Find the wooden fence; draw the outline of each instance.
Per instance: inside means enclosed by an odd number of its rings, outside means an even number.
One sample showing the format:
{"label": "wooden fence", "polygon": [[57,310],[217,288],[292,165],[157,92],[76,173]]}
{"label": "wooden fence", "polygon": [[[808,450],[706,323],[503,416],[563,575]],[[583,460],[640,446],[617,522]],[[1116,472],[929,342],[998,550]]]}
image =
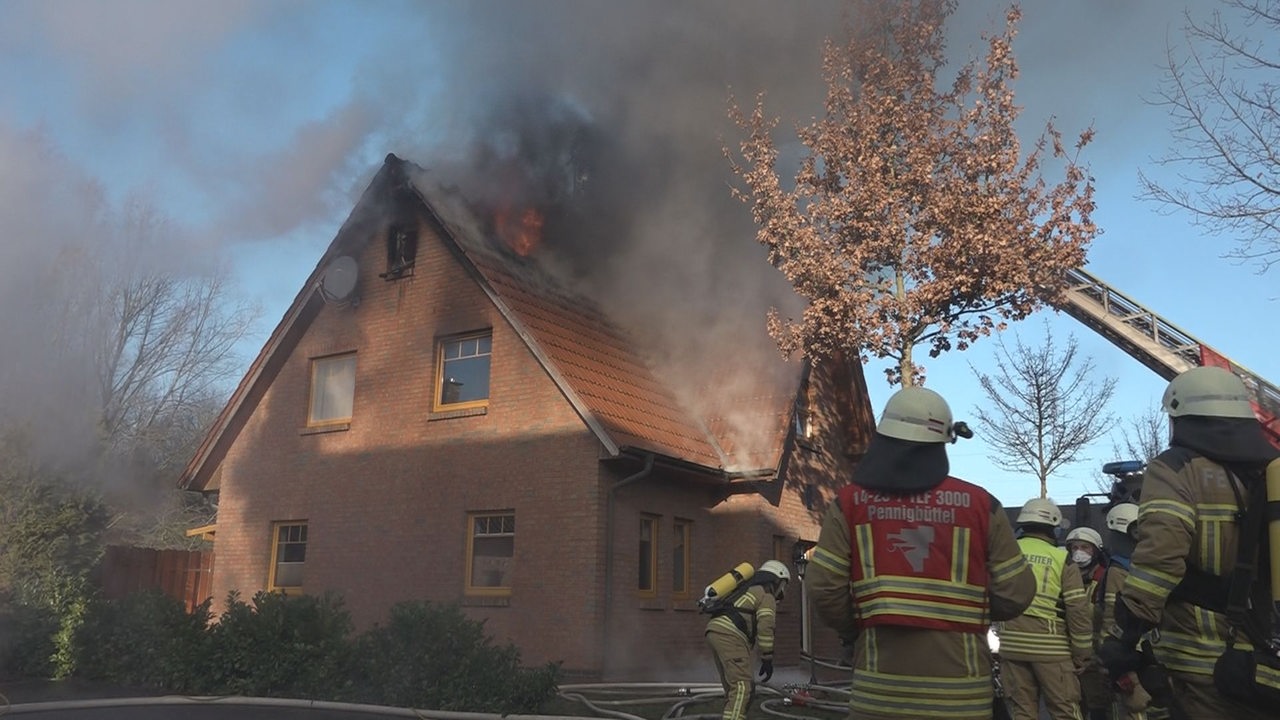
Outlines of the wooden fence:
{"label": "wooden fence", "polygon": [[212,594],[213,551],[160,550],[123,546],[108,546],[102,561],[100,580],[104,596],[110,599],[119,599],[133,593],[148,590],[158,590],[168,596],[183,602],[189,612]]}

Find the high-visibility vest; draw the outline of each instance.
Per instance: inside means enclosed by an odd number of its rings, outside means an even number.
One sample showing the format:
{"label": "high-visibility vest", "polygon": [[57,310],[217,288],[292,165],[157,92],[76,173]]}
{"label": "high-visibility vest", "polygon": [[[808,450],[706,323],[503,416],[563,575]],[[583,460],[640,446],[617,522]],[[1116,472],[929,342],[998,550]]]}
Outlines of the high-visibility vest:
{"label": "high-visibility vest", "polygon": [[1043,539],[1032,536],[1024,536],[1017,541],[1035,577],[1036,585],[1036,596],[1023,615],[1049,620],[1061,620],[1065,614],[1061,605],[1062,589],[1061,580],[1067,560],[1067,550]]}
{"label": "high-visibility vest", "polygon": [[984,489],[950,476],[936,487],[904,495],[889,495],[850,484],[838,496],[851,534],[851,585],[858,627],[901,626],[984,634],[988,631],[988,597],[987,542],[991,512],[991,497]]}

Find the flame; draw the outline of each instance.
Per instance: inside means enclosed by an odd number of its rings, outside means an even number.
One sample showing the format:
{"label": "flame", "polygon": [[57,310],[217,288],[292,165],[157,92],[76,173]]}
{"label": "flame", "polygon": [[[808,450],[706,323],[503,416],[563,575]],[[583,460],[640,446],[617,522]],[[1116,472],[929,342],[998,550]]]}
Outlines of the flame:
{"label": "flame", "polygon": [[507,206],[496,211],[494,219],[497,234],[512,250],[522,257],[527,256],[537,249],[541,242],[544,219],[542,215],[536,208],[528,207],[517,213]]}

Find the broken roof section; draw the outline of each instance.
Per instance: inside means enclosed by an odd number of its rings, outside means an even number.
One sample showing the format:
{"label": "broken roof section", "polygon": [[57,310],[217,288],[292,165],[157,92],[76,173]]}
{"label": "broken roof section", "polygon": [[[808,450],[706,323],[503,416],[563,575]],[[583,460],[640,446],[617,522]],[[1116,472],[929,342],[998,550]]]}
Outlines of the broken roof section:
{"label": "broken roof section", "polygon": [[180,479],[183,488],[215,490],[214,472],[231,443],[304,330],[324,304],[318,300],[321,272],[335,256],[357,254],[360,244],[372,241],[373,229],[388,222],[382,215],[396,211],[408,194],[439,227],[441,237],[510,322],[612,456],[630,449],[650,452],[729,479],[741,475],[761,475],[778,469],[799,381],[779,391],[770,372],[761,371],[759,386],[716,396],[709,408],[695,413],[657,373],[633,340],[592,302],[556,281],[534,258],[519,256],[496,239],[457,190],[440,185],[426,170],[390,154],[244,377]]}

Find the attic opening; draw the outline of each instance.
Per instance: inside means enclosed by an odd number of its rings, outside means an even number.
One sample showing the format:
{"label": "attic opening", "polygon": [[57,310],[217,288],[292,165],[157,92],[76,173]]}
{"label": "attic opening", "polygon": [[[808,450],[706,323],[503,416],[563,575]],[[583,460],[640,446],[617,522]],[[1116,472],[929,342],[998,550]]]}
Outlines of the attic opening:
{"label": "attic opening", "polygon": [[390,281],[412,275],[416,261],[416,255],[418,244],[418,230],[416,225],[406,224],[394,224],[388,228],[386,236],[387,264],[386,272],[379,274],[381,278]]}

